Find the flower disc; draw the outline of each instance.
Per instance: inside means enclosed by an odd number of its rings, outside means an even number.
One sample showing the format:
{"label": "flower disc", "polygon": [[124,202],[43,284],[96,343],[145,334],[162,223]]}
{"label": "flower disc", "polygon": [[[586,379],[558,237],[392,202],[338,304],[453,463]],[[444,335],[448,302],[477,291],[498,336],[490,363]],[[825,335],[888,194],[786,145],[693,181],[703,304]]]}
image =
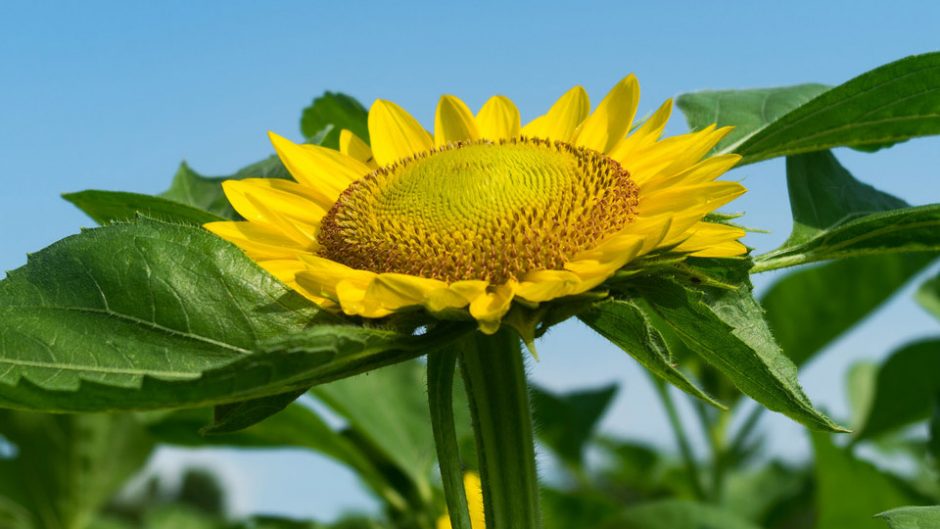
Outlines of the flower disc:
{"label": "flower disc", "polygon": [[497,284],[519,279],[532,270],[560,270],[572,256],[622,229],[636,215],[637,187],[621,164],[598,152],[560,142],[520,138],[501,142],[481,141],[451,144],[376,170],[347,188],[324,218],[318,234],[319,255],[360,270],[408,274],[447,281],[484,280]]}

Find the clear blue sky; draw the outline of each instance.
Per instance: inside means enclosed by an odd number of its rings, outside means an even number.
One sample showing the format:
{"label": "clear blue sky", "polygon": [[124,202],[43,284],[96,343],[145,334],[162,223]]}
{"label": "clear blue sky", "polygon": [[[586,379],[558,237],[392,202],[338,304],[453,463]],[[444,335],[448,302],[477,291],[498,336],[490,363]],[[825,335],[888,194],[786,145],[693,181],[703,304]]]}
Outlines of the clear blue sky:
{"label": "clear blue sky", "polygon": [[[58,197],[58,193],[93,188],[155,193],[164,189],[183,158],[203,174],[225,174],[269,154],[267,129],[299,140],[299,111],[324,89],[347,91],[367,104],[378,97],[395,100],[430,126],[439,94],[458,93],[474,108],[495,92],[513,97],[527,119],[538,114],[571,85],[584,84],[596,101],[624,74],[635,71],[642,85],[641,114],[655,108],[664,98],[695,89],[779,86],[810,81],[837,84],[871,68],[906,55],[940,49],[940,2],[849,2],[597,2],[588,6],[553,2],[477,2],[463,6],[394,2],[60,2],[30,3],[7,0],[0,9],[0,270],[22,265],[27,254],[92,223]],[[319,457],[293,453],[243,455],[231,451],[190,453],[162,452],[155,466],[169,470],[183,459],[212,462],[231,480],[239,513],[264,510],[329,518],[342,509],[370,505],[349,474]],[[617,381],[625,387],[604,426],[608,431],[664,442],[672,441],[644,377],[625,356],[575,324],[560,327],[540,345],[543,360],[531,368],[536,380],[558,390]],[[878,358],[897,343],[938,330],[904,295],[801,374],[813,399],[837,413],[845,410],[841,386],[844,368],[858,358]],[[840,151],[839,156],[858,177],[916,204],[940,201],[940,139],[913,141],[872,156]],[[752,190],[735,207],[747,212],[746,224],[771,230],[773,234],[752,236],[748,242],[763,252],[782,242],[790,228],[782,161],[777,160],[732,172]],[[806,448],[800,429],[781,418],[770,419],[774,453],[798,458]],[[669,129],[676,133],[685,127],[680,116]]]}

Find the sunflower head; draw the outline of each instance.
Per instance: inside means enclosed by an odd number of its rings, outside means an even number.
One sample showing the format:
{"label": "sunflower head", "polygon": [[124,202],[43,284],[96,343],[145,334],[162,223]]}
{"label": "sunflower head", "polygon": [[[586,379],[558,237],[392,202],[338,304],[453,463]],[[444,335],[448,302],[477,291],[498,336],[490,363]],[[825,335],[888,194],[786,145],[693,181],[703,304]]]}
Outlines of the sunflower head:
{"label": "sunflower head", "polygon": [[737,227],[704,221],[706,215],[745,191],[739,183],[715,181],[738,161],[737,155],[705,156],[728,130],[711,127],[695,133],[660,139],[672,107],[669,101],[629,135],[640,92],[632,75],[618,83],[592,113],[583,88],[570,89],[546,114],[521,127],[517,108],[506,97],[494,96],[475,115],[453,95],[440,98],[433,136],[403,109],[387,101],[377,100],[368,114],[371,145],[343,130],[338,151],[314,145],[298,145],[272,133],[274,148],[296,181],[253,179],[224,182],[226,195],[245,221],[211,223],[205,227],[243,248],[257,262],[311,300],[349,314],[378,319],[400,310],[421,307],[436,315],[470,314],[484,332],[495,332],[513,304],[530,310],[592,291],[619,270],[650,254],[734,257],[747,251],[737,240],[745,233]]}

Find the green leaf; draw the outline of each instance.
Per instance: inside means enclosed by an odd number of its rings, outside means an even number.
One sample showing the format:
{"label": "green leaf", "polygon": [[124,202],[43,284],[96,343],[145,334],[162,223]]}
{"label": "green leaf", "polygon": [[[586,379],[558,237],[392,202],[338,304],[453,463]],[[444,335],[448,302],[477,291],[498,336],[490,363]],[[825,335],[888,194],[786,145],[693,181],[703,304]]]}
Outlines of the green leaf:
{"label": "green leaf", "polygon": [[772,461],[767,464],[746,472],[733,472],[728,475],[722,500],[723,507],[741,517],[761,526],[767,526],[766,520],[771,517],[782,506],[797,499],[811,485],[806,471],[789,467],[778,461]]}
{"label": "green leaf", "polygon": [[881,306],[909,281],[937,258],[934,253],[920,253],[855,257],[793,271],[772,284],[761,299],[769,327],[783,350],[798,366],[804,364],[843,334],[857,325]]}
{"label": "green leaf", "polygon": [[97,512],[146,461],[154,446],[153,441],[130,415],[51,415],[0,409],[0,432],[17,447],[17,455],[3,475],[13,477],[20,496],[7,499],[14,501],[20,500],[20,508],[30,513],[35,527],[54,529],[81,529],[88,526],[96,516]]}
{"label": "green leaf", "polygon": [[827,433],[812,433],[812,440],[815,457],[815,470],[817,486],[816,495],[819,512],[817,525],[818,529],[883,529],[883,523],[873,517],[877,513],[899,505],[911,504],[913,500],[893,477],[885,474],[869,463],[857,459],[847,450],[835,446]]}
{"label": "green leaf", "polygon": [[628,508],[611,521],[600,526],[605,529],[760,529],[747,521],[730,512],[715,507],[686,500],[672,499],[651,502]]}
{"label": "green leaf", "polygon": [[181,164],[171,184],[170,188],[158,196],[186,205],[206,211],[216,216],[236,220],[240,218],[232,208],[225,196],[221,184],[226,180],[252,178],[274,178],[291,179],[290,175],[277,156],[272,155],[264,160],[245,167],[233,174],[227,176],[211,177],[200,175],[189,167],[185,162]]}
{"label": "green leaf", "polygon": [[215,407],[213,416],[212,423],[203,428],[202,433],[208,435],[234,432],[251,426],[265,419],[282,411],[289,405],[306,392],[308,388],[301,389],[250,400],[220,405]]}
{"label": "green leaf", "polygon": [[652,373],[693,396],[721,409],[725,407],[701,389],[676,367],[676,363],[666,341],[637,304],[632,300],[611,300],[596,303],[589,309],[579,314],[579,318],[590,327],[629,354]]}
{"label": "green leaf", "polygon": [[133,220],[140,215],[163,221],[197,225],[226,219],[212,213],[160,197],[126,192],[94,190],[87,190],[79,192],[64,194],[63,198],[76,206],[100,225]]}
{"label": "green leaf", "polygon": [[316,387],[311,390],[312,394],[349,422],[349,426],[364,437],[389,460],[411,479],[424,499],[431,499],[430,477],[435,461],[434,439],[429,418],[424,366],[414,361],[390,366],[365,374]]}
{"label": "green leaf", "polygon": [[775,121],[752,136],[736,148],[736,152],[744,156],[743,164],[775,157],[824,150],[839,146],[860,147],[874,147],[906,140],[915,137],[940,133],[940,53],[929,53],[910,57],[876,68],[822,94]]}
{"label": "green leaf", "polygon": [[370,140],[367,122],[368,112],[366,108],[354,98],[342,93],[328,91],[314,99],[311,105],[304,109],[301,120],[301,130],[304,136],[309,140],[329,148],[338,148],[339,137],[341,129],[348,129],[368,144]]}
{"label": "green leaf", "polygon": [[846,390],[850,411],[850,423],[853,429],[861,428],[870,411],[875,392],[879,366],[871,362],[859,361],[850,368],[846,377]]}
{"label": "green leaf", "polygon": [[923,283],[919,288],[915,297],[919,304],[940,320],[940,273],[933,278]]}
{"label": "green leaf", "polygon": [[780,412],[813,429],[840,431],[844,429],[816,410],[799,386],[796,367],[775,342],[763,318],[763,311],[752,296],[750,285],[745,283],[733,290],[709,288],[700,290],[687,287],[670,279],[658,277],[645,277],[636,282],[635,288],[655,312],[667,322],[692,350],[730,379],[740,390],[769,409]]}
{"label": "green leaf", "polygon": [[920,420],[924,420],[929,416],[934,399],[940,394],[940,379],[937,375],[940,371],[940,339],[935,338],[909,344],[892,353],[879,370],[877,377],[874,398],[864,425],[857,434],[859,439],[870,438]]}
{"label": "green leaf", "polygon": [[531,386],[531,395],[534,419],[539,426],[538,435],[542,442],[565,462],[573,467],[578,468],[583,464],[583,457],[586,444],[590,440],[599,421],[611,403],[617,392],[617,385],[613,384],[595,389],[589,389],[562,394],[555,394],[537,386]]}
{"label": "green leaf", "polygon": [[890,529],[934,529],[940,526],[940,506],[913,506],[896,508],[879,514],[878,517],[884,520]]}
{"label": "green leaf", "polygon": [[830,151],[814,153],[787,157],[787,181],[794,226],[790,237],[784,246],[804,243],[849,218],[858,218],[867,214],[907,208],[908,204],[902,200],[859,181],[844,168]]}
{"label": "green leaf", "polygon": [[940,246],[940,205],[909,207],[902,201],[858,181],[842,167],[831,153],[823,152],[787,158],[787,175],[794,221],[794,229],[789,239],[779,248],[757,257],[752,271],[756,272],[822,260],[890,253],[937,251]]}
{"label": "green leaf", "polygon": [[143,220],[135,224],[117,224],[71,236],[30,257],[27,265],[10,273],[0,284],[0,405],[50,411],[84,411],[195,406],[239,401],[276,394],[357,373],[390,362],[419,355],[423,346],[441,335],[433,331],[420,337],[347,325],[311,326],[324,317],[314,307],[267,274],[235,247],[199,228]]}
{"label": "green leaf", "polygon": [[789,112],[803,105],[830,88],[820,84],[802,84],[793,86],[761,89],[737,90],[713,90],[682,94],[676,100],[677,105],[684,114],[691,130],[700,130],[711,124],[722,126],[733,126],[734,128],[716,147],[717,152],[732,152],[744,142]]}

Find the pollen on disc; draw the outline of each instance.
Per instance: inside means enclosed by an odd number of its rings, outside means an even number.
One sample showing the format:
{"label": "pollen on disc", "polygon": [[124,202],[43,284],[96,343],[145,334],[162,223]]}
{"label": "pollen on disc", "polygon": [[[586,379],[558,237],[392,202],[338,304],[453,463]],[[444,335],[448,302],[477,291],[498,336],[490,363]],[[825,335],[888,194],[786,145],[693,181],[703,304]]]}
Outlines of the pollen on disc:
{"label": "pollen on disc", "polygon": [[511,141],[456,143],[383,167],[356,182],[344,191],[322,222],[318,235],[320,255],[355,268],[380,272],[396,272],[450,281],[480,278],[497,284],[522,277],[531,270],[562,269],[565,262],[582,250],[589,249],[627,225],[635,217],[638,189],[627,172],[615,161],[597,152],[559,142],[520,138]]}

